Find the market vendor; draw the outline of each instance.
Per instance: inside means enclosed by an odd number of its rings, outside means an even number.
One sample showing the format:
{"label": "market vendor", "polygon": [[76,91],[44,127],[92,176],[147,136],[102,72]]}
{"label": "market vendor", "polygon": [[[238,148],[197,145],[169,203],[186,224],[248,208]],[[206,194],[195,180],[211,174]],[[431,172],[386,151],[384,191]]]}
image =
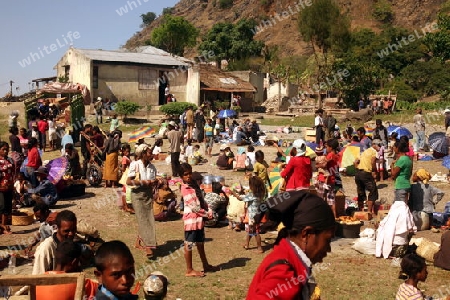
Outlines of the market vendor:
{"label": "market vendor", "polygon": [[50,206],[56,204],[59,198],[57,193],[56,186],[52,182],[47,179],[48,175],[49,175],[47,169],[41,165],[35,172],[36,176],[38,179],[39,183],[37,187],[28,190],[28,193],[32,195],[31,198],[37,203],[44,203]]}
{"label": "market vendor", "polygon": [[66,172],[66,175],[70,175],[73,179],[80,179],[82,175],[82,171],[80,162],[80,158],[78,152],[74,147],[73,143],[69,143],[65,145],[65,155],[69,162],[68,167],[68,172]]}

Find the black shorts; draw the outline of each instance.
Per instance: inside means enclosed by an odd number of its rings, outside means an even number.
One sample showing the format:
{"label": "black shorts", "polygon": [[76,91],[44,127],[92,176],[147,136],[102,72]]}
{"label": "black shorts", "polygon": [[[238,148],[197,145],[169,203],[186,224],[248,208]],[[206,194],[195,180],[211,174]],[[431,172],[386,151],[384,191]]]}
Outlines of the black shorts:
{"label": "black shorts", "polygon": [[199,230],[185,231],[185,242],[198,243],[203,243],[205,240],[205,236],[204,229]]}

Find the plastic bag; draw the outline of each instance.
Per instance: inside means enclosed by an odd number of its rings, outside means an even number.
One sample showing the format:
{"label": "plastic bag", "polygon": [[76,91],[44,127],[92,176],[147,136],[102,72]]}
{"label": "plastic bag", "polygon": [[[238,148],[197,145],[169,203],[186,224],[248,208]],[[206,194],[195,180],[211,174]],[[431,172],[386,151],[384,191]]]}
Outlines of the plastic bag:
{"label": "plastic bag", "polygon": [[356,241],[352,247],[355,250],[363,254],[371,255],[375,255],[376,246],[375,235],[375,230],[370,228],[365,228],[360,234],[360,238]]}
{"label": "plastic bag", "polygon": [[376,249],[376,242],[374,239],[366,237],[362,237],[357,240],[352,247],[352,248],[358,252],[369,255],[375,255]]}

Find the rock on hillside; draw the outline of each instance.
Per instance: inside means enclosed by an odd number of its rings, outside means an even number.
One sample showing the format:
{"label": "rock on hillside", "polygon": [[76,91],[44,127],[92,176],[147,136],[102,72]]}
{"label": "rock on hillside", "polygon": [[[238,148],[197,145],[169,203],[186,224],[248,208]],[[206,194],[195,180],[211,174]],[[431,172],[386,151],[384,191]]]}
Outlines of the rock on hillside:
{"label": "rock on hillside", "polygon": [[[234,0],[231,8],[219,9],[219,3],[229,1],[223,0],[180,0],[173,9],[173,15],[182,16],[192,23],[204,33],[210,29],[215,23],[227,21],[236,22],[242,18],[253,18],[259,21],[261,26],[255,38],[263,41],[268,45],[281,45],[280,50],[283,57],[295,55],[302,55],[311,53],[311,49],[308,44],[304,42],[298,31],[298,9],[302,9],[306,0]],[[389,0],[394,16],[393,24],[411,29],[411,30],[420,29],[425,26],[427,22],[434,20],[439,9],[448,0]],[[382,24],[373,19],[372,12],[377,0],[337,0],[343,12],[349,16],[352,28],[367,27],[380,32]],[[157,18],[154,23],[138,32],[126,42],[125,47],[132,48],[145,44],[145,41],[150,39],[151,30],[160,24],[161,18]],[[280,20],[274,15],[285,12],[286,19]],[[195,56],[196,52],[192,51],[185,56]]]}

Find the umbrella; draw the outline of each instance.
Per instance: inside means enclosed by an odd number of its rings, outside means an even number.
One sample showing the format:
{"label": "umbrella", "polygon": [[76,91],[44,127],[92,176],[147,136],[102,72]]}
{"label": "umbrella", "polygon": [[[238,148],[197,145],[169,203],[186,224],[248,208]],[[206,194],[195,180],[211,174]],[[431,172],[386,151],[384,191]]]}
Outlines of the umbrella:
{"label": "umbrella", "polygon": [[447,167],[445,168],[450,169],[450,156],[446,156],[444,158],[443,157],[442,166]]}
{"label": "umbrella", "polygon": [[235,111],[230,109],[225,109],[227,110],[222,110],[218,113],[217,117],[221,119],[225,119],[227,118],[234,117],[236,116],[236,112]]}
{"label": "umbrella", "polygon": [[[307,146],[306,147],[306,152],[305,156],[307,156],[311,158],[312,159],[313,159],[317,156],[315,152],[311,147]],[[293,147],[288,147],[285,151],[285,155],[288,156],[290,156],[290,152],[292,148]]]}
{"label": "umbrella", "polygon": [[342,151],[341,152],[341,158],[340,167],[342,168],[346,168],[353,165],[356,160],[360,158],[360,147],[358,146],[349,145],[345,147],[344,147]]}
{"label": "umbrella", "polygon": [[144,138],[155,132],[155,129],[149,126],[143,126],[138,129],[130,133],[129,143],[137,142],[140,139]]}
{"label": "umbrella", "polygon": [[387,127],[388,136],[390,136],[395,129],[399,127],[400,126],[390,125]]}
{"label": "umbrella", "polygon": [[69,163],[67,158],[63,156],[52,160],[48,162],[49,163],[45,166],[48,171],[48,174],[47,179],[53,183],[53,184],[57,184],[65,174]]}
{"label": "umbrella", "polygon": [[[392,125],[388,127],[388,133],[389,137],[394,132],[398,134],[398,137],[396,138],[399,138],[403,136],[407,136],[409,138],[407,139],[412,139],[413,137],[412,133],[406,128],[401,126],[392,126]],[[389,131],[389,128],[391,128],[391,131]],[[397,128],[392,128],[392,127],[396,127]]]}
{"label": "umbrella", "polygon": [[280,168],[281,167],[277,166],[269,173],[269,179],[271,184],[271,188],[268,189],[270,196],[272,196],[278,194],[280,190],[280,188],[284,182],[284,179],[281,177],[280,172]]}
{"label": "umbrella", "polygon": [[448,148],[449,146],[447,138],[444,132],[435,132],[429,136],[428,141],[430,148],[437,152],[447,155],[448,153]]}

